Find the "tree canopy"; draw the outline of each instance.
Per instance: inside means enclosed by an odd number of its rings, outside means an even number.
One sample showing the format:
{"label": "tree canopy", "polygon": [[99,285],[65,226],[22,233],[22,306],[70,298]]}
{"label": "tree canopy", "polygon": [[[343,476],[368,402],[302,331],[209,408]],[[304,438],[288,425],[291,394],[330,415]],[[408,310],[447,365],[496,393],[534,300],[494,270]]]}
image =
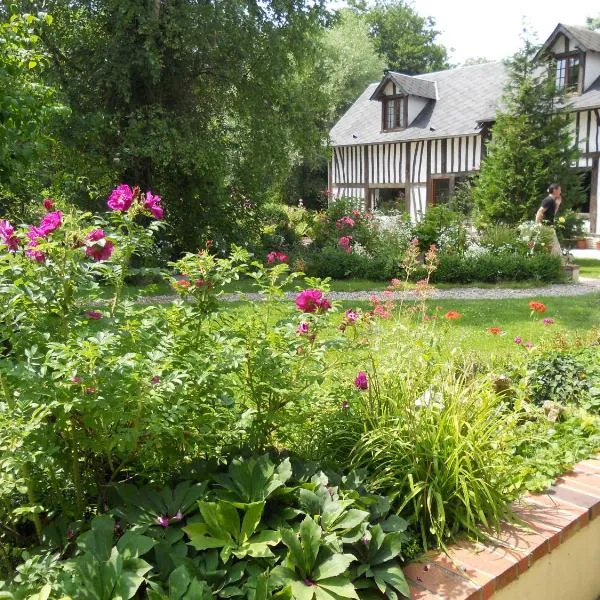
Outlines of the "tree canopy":
{"label": "tree canopy", "polygon": [[423,17],[418,14],[411,5],[401,0],[377,0],[373,8],[367,10],[366,15],[377,52],[386,60],[388,69],[411,75],[440,70],[449,68],[446,48],[435,41],[440,32],[435,29],[435,20],[431,17]]}

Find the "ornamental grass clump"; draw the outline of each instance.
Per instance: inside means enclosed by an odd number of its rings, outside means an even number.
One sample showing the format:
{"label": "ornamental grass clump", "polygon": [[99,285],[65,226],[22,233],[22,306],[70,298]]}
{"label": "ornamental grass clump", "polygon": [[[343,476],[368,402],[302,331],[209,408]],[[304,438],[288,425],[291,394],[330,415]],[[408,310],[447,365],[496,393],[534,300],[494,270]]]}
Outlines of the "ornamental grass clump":
{"label": "ornamental grass clump", "polygon": [[379,373],[376,386],[370,388],[372,406],[387,406],[382,418],[369,424],[369,429],[360,436],[353,449],[352,462],[355,467],[365,468],[373,474],[370,483],[372,490],[390,497],[397,511],[419,529],[425,548],[433,544],[443,546],[454,535],[463,530],[480,536],[482,528],[494,528],[509,514],[508,503],[514,492],[516,482],[509,448],[513,433],[514,419],[487,381],[474,379],[469,381],[449,373],[419,396],[409,389],[395,375]]}

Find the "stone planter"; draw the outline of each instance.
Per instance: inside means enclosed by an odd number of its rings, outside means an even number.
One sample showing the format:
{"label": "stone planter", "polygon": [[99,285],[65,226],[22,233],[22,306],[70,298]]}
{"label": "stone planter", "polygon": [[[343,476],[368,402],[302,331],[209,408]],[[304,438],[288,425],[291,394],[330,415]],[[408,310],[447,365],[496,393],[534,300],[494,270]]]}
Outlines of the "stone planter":
{"label": "stone planter", "polygon": [[568,281],[574,283],[579,283],[580,265],[570,263],[563,265],[563,270],[565,271],[566,275]]}

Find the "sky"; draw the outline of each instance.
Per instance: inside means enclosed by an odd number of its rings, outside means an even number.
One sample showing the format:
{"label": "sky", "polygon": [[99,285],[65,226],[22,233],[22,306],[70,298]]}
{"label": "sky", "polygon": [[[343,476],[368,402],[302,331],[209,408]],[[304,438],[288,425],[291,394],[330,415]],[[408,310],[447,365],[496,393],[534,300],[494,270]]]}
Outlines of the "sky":
{"label": "sky", "polygon": [[[559,22],[572,25],[584,25],[587,16],[595,17],[600,14],[600,2],[595,0],[414,0],[411,2],[419,15],[435,17],[437,31],[442,31],[437,40],[448,48],[450,56],[450,62],[456,64],[464,62],[468,58],[483,57],[493,60],[503,59],[513,54],[521,47],[520,37],[524,17],[529,29],[537,33],[539,42],[545,41]],[[331,4],[342,4],[335,1]]]}
{"label": "sky", "polygon": [[538,34],[538,39],[541,43],[548,37],[559,22],[572,25],[584,25],[586,17],[600,15],[600,2],[595,0],[499,0],[492,2],[484,0],[413,0],[414,9],[422,16],[431,16],[435,18],[437,29],[442,32],[438,40],[449,49],[451,62],[460,63],[467,59],[479,56],[497,60],[511,55],[521,47],[520,36],[525,21],[529,30]]}

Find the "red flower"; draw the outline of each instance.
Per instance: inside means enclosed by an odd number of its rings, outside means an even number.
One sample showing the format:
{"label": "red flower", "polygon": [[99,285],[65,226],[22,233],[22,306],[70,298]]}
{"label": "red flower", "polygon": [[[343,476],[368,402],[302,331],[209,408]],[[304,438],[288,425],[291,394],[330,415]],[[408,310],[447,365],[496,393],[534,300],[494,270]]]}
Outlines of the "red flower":
{"label": "red flower", "polygon": [[529,302],[529,306],[533,312],[545,313],[546,309],[546,305],[540,302],[534,301]]}
{"label": "red flower", "polygon": [[456,311],[449,311],[444,315],[446,319],[452,320],[459,319],[462,317],[461,313],[460,313]]}
{"label": "red flower", "polygon": [[43,205],[46,210],[49,211],[53,209],[54,205],[54,204],[51,198],[45,198],[43,201]]}
{"label": "red flower", "polygon": [[177,289],[179,288],[186,289],[190,287],[190,282],[187,280],[182,278],[177,280],[173,283],[173,287]]}
{"label": "red flower", "polygon": [[493,335],[500,335],[502,332],[501,328],[497,327],[490,327],[488,330],[489,333]]}

